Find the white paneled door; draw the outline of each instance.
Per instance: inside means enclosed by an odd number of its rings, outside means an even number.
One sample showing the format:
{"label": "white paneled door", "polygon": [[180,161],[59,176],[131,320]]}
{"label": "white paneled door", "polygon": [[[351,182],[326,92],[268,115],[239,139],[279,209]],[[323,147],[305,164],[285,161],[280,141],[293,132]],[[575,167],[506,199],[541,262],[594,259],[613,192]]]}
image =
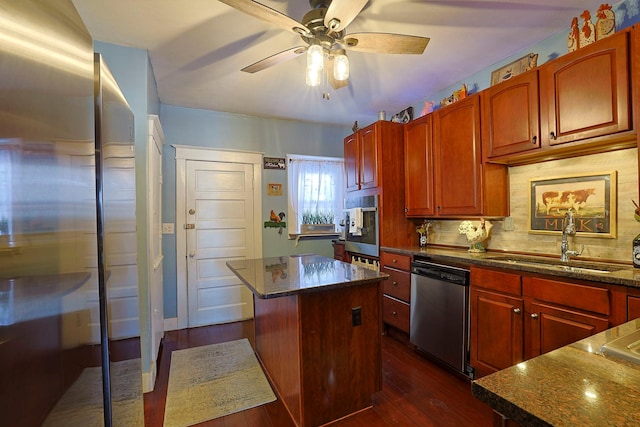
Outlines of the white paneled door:
{"label": "white paneled door", "polygon": [[253,317],[253,303],[252,294],[226,266],[226,261],[253,258],[255,253],[254,229],[256,209],[254,202],[254,181],[254,166],[250,164],[188,160],[186,164],[186,197],[185,204],[187,275],[188,327],[236,321]]}

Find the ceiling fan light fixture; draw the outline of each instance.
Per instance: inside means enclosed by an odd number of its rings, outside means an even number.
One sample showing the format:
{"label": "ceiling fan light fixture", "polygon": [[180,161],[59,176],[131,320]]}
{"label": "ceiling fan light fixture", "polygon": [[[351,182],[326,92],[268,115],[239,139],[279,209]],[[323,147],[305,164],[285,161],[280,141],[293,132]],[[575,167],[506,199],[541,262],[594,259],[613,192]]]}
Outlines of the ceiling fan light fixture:
{"label": "ceiling fan light fixture", "polygon": [[334,79],[339,81],[343,81],[349,79],[349,60],[344,50],[340,48],[335,54],[333,64],[333,71]]}
{"label": "ceiling fan light fixture", "polygon": [[315,68],[311,67],[307,67],[306,74],[306,84],[311,87],[315,87],[320,85],[322,78],[322,69]]}
{"label": "ceiling fan light fixture", "polygon": [[313,44],[308,47],[307,53],[307,69],[316,69],[319,71],[323,69],[324,61],[324,52],[323,47],[317,44]]}

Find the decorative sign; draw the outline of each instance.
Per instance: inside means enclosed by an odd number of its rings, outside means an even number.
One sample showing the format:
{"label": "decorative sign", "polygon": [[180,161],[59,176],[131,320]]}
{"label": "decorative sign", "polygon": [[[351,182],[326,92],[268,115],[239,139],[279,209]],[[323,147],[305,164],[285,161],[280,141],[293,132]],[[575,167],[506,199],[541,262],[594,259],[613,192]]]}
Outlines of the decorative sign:
{"label": "decorative sign", "polygon": [[280,158],[264,157],[263,159],[264,165],[264,169],[277,169],[284,170],[286,169],[286,165],[285,158]]}
{"label": "decorative sign", "polygon": [[538,180],[530,180],[529,213],[530,233],[545,233],[562,234],[563,219],[566,212],[573,211],[576,223],[576,232],[582,236],[612,238],[616,238],[616,171],[603,173],[561,177]]}
{"label": "decorative sign", "polygon": [[267,189],[267,195],[270,196],[282,196],[282,184],[280,183],[269,183]]}
{"label": "decorative sign", "polygon": [[512,62],[492,72],[491,77],[491,84],[492,86],[506,80],[530,70],[536,67],[537,65],[538,54],[532,52],[515,61]]}

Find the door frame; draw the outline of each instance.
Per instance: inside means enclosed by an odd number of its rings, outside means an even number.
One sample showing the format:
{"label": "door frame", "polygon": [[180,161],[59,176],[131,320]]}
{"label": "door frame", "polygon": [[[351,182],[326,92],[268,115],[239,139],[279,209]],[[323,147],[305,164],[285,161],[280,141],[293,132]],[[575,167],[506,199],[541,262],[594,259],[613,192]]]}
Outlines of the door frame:
{"label": "door frame", "polygon": [[[184,227],[186,223],[186,169],[187,161],[203,161],[227,163],[249,164],[253,165],[254,210],[262,213],[262,173],[263,153],[258,152],[227,150],[192,146],[172,145],[176,151],[176,210],[175,214],[176,236],[176,269],[177,301],[177,329],[185,329],[188,325],[187,266],[186,231]],[[261,214],[254,215],[254,241],[256,258],[262,258],[262,239]]]}

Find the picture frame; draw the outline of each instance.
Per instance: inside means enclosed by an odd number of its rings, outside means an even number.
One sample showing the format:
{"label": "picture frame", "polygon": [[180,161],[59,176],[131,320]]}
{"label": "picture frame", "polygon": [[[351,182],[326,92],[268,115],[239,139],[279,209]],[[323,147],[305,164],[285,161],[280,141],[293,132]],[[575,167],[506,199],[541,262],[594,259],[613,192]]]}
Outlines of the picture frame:
{"label": "picture frame", "polygon": [[565,213],[571,209],[574,213],[576,228],[576,234],[587,237],[610,238],[616,238],[616,187],[616,170],[607,172],[583,174],[540,179],[529,179],[529,233],[544,234],[562,234],[562,224]]}
{"label": "picture frame", "polygon": [[280,183],[269,183],[267,187],[267,195],[270,196],[282,196],[282,184]]}
{"label": "picture frame", "polygon": [[523,73],[537,66],[538,54],[532,52],[498,69],[493,71],[491,75],[491,86],[507,80],[513,77]]}

